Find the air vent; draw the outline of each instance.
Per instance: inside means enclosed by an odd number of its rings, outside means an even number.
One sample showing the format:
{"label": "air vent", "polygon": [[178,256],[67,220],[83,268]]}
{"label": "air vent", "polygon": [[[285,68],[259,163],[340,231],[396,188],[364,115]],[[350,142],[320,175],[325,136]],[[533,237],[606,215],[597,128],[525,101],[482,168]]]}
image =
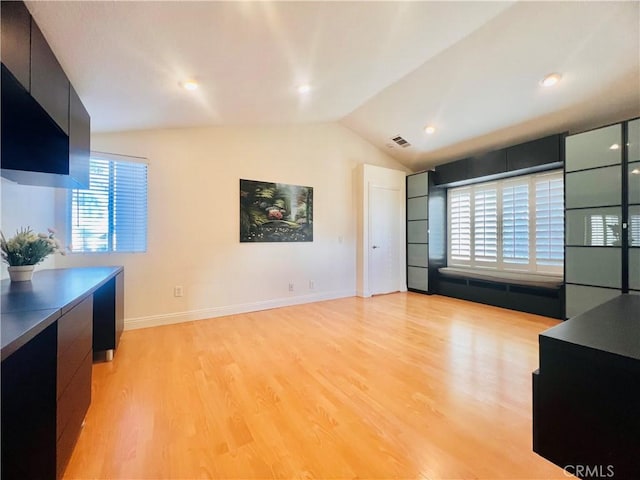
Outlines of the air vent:
{"label": "air vent", "polygon": [[404,148],[409,147],[412,145],[406,140],[402,137],[398,135],[398,136],[392,138],[393,141],[398,145]]}

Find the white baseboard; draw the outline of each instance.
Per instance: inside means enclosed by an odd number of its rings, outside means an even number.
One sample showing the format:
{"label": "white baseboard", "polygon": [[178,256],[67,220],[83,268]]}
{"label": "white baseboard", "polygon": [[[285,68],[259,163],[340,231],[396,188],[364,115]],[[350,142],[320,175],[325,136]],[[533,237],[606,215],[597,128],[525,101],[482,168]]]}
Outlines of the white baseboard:
{"label": "white baseboard", "polygon": [[270,309],[327,300],[349,297],[355,296],[355,291],[335,291],[322,293],[283,298],[249,303],[223,306],[204,309],[180,312],[125,319],[124,326],[124,330],[129,330],[159,326],[231,315]]}

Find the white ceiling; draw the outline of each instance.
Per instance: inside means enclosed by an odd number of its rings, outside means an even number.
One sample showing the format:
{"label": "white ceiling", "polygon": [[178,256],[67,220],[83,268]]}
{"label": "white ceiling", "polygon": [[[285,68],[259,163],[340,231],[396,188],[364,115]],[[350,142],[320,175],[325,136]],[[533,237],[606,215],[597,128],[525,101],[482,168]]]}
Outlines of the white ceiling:
{"label": "white ceiling", "polygon": [[[27,5],[89,111],[94,132],[207,125],[256,125],[339,121],[415,171],[449,160],[561,131],[575,131],[640,114],[640,2],[386,2],[368,1],[273,2],[269,1],[175,2],[27,1]],[[553,89],[544,89],[537,83],[543,75],[554,71],[564,74],[561,82]],[[185,91],[178,83],[190,77],[199,80],[200,88],[194,92]],[[391,136],[402,135],[412,146],[388,148]],[[300,97],[295,87],[308,81],[313,87],[308,95]],[[423,127],[431,123],[438,129],[433,136],[424,135]]]}

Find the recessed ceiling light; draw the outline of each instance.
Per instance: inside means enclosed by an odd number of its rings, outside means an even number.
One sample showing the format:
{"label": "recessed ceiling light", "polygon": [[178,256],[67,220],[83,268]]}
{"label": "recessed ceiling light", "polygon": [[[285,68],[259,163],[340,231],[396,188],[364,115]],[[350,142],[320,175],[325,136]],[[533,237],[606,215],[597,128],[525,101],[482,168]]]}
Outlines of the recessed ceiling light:
{"label": "recessed ceiling light", "polygon": [[640,168],[634,168],[631,172],[632,174],[636,174],[640,175]]}
{"label": "recessed ceiling light", "polygon": [[310,92],[311,90],[311,85],[307,84],[301,84],[303,85],[299,85],[297,88],[298,93],[302,94],[306,94]]}
{"label": "recessed ceiling light", "polygon": [[560,74],[556,73],[552,73],[547,75],[540,81],[540,85],[544,87],[550,87],[555,85],[559,82],[562,77]]}
{"label": "recessed ceiling light", "polygon": [[198,89],[199,86],[197,82],[193,80],[189,80],[181,83],[181,85],[184,89],[192,91]]}
{"label": "recessed ceiling light", "polygon": [[618,150],[620,148],[619,144],[615,143],[613,144],[608,148],[611,150]]}
{"label": "recessed ceiling light", "polygon": [[428,126],[426,126],[424,130],[426,134],[432,135],[435,131],[435,127],[430,125]]}

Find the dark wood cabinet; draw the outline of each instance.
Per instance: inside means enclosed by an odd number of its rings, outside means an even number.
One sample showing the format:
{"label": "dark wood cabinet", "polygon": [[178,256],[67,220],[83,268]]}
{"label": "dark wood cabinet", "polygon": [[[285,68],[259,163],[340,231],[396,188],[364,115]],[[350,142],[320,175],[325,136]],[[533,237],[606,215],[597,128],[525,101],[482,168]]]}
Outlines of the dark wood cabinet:
{"label": "dark wood cabinet", "polygon": [[468,178],[475,178],[488,176],[492,175],[501,174],[507,171],[507,158],[505,149],[501,149],[484,154],[472,157],[468,161]]}
{"label": "dark wood cabinet", "polygon": [[112,357],[113,352],[118,346],[121,335],[124,328],[124,273],[121,272],[95,292],[94,297],[93,316],[94,320],[93,343],[93,347],[94,351],[107,351],[108,358]]}
{"label": "dark wood cabinet", "polygon": [[93,296],[89,296],[58,319],[57,366],[57,388],[56,434],[57,440],[56,454],[57,476],[61,476],[68,462],[90,403],[91,397],[92,332],[93,308]]}
{"label": "dark wood cabinet", "polygon": [[1,118],[1,164],[3,171],[3,176],[15,181],[20,181],[16,178],[12,178],[11,174],[19,175],[23,172],[40,172],[58,175],[67,175],[69,171],[69,141],[67,136],[62,132],[51,118],[17,80],[3,63],[1,70],[1,106],[0,110]]}
{"label": "dark wood cabinet", "polygon": [[625,294],[566,321],[540,334],[539,339],[540,368],[533,375],[533,451],[564,469],[571,466],[567,471],[581,478],[597,478],[598,475],[580,475],[575,470],[576,466],[602,469],[599,478],[640,479],[640,459],[638,455],[640,432],[640,345],[637,340],[640,329],[640,296]]}
{"label": "dark wood cabinet", "polygon": [[55,387],[56,369],[56,324],[52,323],[24,346],[2,361],[0,373],[2,398],[1,405],[1,472],[3,480],[40,479],[54,479],[56,474],[56,391]]}
{"label": "dark wood cabinet", "polygon": [[435,185],[455,186],[475,183],[481,181],[503,178],[562,167],[564,161],[563,134],[557,134],[528,142],[451,162],[437,166],[435,170]]}
{"label": "dark wood cabinet", "polygon": [[30,40],[31,16],[24,3],[20,2],[6,1],[1,2],[1,55],[0,55],[2,63],[9,69],[17,80],[27,92],[30,88]]}
{"label": "dark wood cabinet", "polygon": [[69,114],[69,174],[80,187],[85,187],[89,185],[89,168],[90,146],[90,116],[76,92],[74,88],[70,85]]}
{"label": "dark wood cabinet", "polygon": [[467,180],[469,177],[469,159],[463,159],[437,166],[435,170],[435,184],[438,185],[454,183],[455,182]]}
{"label": "dark wood cabinet", "polygon": [[89,179],[90,133],[90,118],[88,113],[37,25],[23,2],[2,1],[2,53],[1,156],[2,176],[12,181],[23,184],[68,188],[87,188]]}
{"label": "dark wood cabinet", "polygon": [[69,134],[69,99],[70,85],[67,77],[36,23],[32,18],[31,29],[31,84],[30,93],[54,120],[64,133]]}
{"label": "dark wood cabinet", "polygon": [[543,138],[513,146],[506,149],[507,171],[515,171],[537,167],[544,165],[558,163],[560,167],[563,160],[561,150],[563,139],[563,135],[552,135]]}
{"label": "dark wood cabinet", "polygon": [[[96,298],[99,306],[110,306],[112,331],[121,332],[123,321],[123,267],[91,267],[37,271],[32,281],[13,284],[7,279],[2,281],[0,326],[1,356],[1,388],[2,463],[0,467],[3,479],[50,479],[61,478],[71,455],[90,404],[94,322],[104,322],[106,317],[94,318]],[[115,334],[113,339],[117,345],[119,335]],[[120,297],[109,299],[109,294]]]}

